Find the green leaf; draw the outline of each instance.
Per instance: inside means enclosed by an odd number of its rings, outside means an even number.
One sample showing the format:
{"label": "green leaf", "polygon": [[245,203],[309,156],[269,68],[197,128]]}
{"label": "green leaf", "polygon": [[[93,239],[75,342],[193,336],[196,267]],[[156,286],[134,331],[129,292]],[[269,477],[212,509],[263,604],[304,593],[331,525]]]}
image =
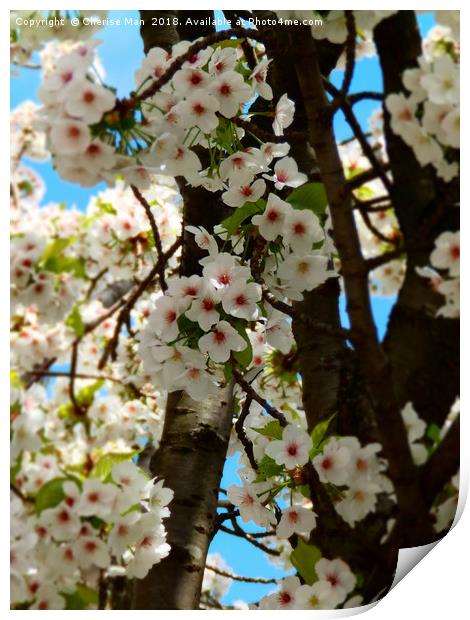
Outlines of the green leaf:
{"label": "green leaf", "polygon": [[274,459],[266,455],[258,464],[258,475],[255,482],[260,482],[279,474],[284,471],[284,467],[276,463]]}
{"label": "green leaf", "polygon": [[83,388],[78,392],[76,398],[77,402],[81,405],[88,406],[92,404],[94,399],[95,393],[104,385],[104,381],[100,379],[94,383]]}
{"label": "green leaf", "polygon": [[71,272],[78,278],[85,278],[85,267],[83,258],[77,258],[65,256],[56,256],[48,258],[42,265],[42,269],[55,273]]}
{"label": "green leaf", "polygon": [[427,437],[433,441],[433,443],[438,443],[441,441],[440,430],[439,426],[434,423],[433,423],[429,425],[429,426],[426,433]]}
{"label": "green leaf", "polygon": [[102,214],[109,214],[116,215],[117,213],[116,209],[114,207],[111,203],[104,202],[103,200],[99,199],[97,201],[97,205]]}
{"label": "green leaf", "polygon": [[61,255],[64,249],[74,241],[74,238],[57,238],[48,245],[45,250],[40,260],[40,265],[43,266],[49,259],[57,257]]}
{"label": "green leaf", "polygon": [[260,213],[264,210],[265,202],[262,198],[256,202],[247,202],[243,205],[235,210],[233,214],[221,222],[221,226],[227,231],[228,238],[232,237],[236,232],[241,224],[249,217],[257,213]]}
{"label": "green leaf", "polygon": [[230,361],[228,361],[224,366],[224,377],[226,382],[229,383],[233,378],[233,373],[232,366]]}
{"label": "green leaf", "polygon": [[80,337],[84,335],[85,329],[85,325],[81,316],[77,305],[75,305],[72,311],[65,321],[65,325],[71,328],[75,332],[76,337]]}
{"label": "green leaf", "polygon": [[132,452],[122,453],[109,453],[102,456],[92,469],[90,473],[90,477],[99,478],[104,481],[111,473],[113,465],[132,459],[135,455],[136,451]]}
{"label": "green leaf", "polygon": [[57,506],[64,498],[65,496],[63,489],[63,483],[68,479],[64,477],[61,477],[50,480],[43,485],[36,496],[35,504],[36,512],[39,516],[43,510]]}
{"label": "green leaf", "polygon": [[293,190],[286,200],[291,204],[294,209],[309,209],[315,213],[319,217],[324,214],[328,203],[324,185],[319,182],[309,182]]}
{"label": "green leaf", "polygon": [[266,425],[262,427],[258,428],[254,428],[252,429],[263,435],[273,439],[280,440],[282,439],[282,428],[278,420],[273,420]]}
{"label": "green leaf", "polygon": [[298,542],[296,547],[289,557],[292,564],[303,578],[308,585],[312,585],[318,578],[315,570],[315,566],[319,559],[321,559],[321,552],[316,546],[305,543],[302,538],[298,537]]}
{"label": "green leaf", "polygon": [[228,39],[224,41],[217,42],[211,45],[214,49],[219,48],[238,47],[243,41],[243,39],[235,38],[233,39]]}
{"label": "green leaf", "polygon": [[60,593],[66,601],[65,610],[79,609],[82,610],[87,609],[89,605],[98,605],[98,595],[96,591],[82,584],[77,584],[75,591],[71,593],[65,592]]}
{"label": "green leaf", "polygon": [[10,482],[11,484],[15,484],[17,476],[21,468],[21,459],[18,458],[16,464],[10,467]]}
{"label": "green leaf", "polygon": [[253,355],[252,347],[251,342],[247,334],[245,329],[239,325],[234,325],[240,335],[245,341],[247,345],[245,349],[241,351],[236,351],[232,353],[234,357],[242,369],[246,369],[252,361]]}
{"label": "green leaf", "polygon": [[333,413],[328,419],[321,422],[316,425],[312,431],[310,435],[312,440],[312,451],[317,451],[326,434],[331,421],[335,417],[336,413]]}

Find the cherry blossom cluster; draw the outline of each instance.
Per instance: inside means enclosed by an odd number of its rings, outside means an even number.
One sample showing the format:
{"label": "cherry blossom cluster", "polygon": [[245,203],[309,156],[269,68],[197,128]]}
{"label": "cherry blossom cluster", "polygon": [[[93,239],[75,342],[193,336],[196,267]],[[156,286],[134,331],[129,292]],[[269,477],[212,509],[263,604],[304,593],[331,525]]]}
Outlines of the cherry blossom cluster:
{"label": "cherry blossom cluster", "polygon": [[316,562],[315,567],[316,579],[311,583],[307,583],[302,585],[298,577],[294,576],[287,577],[278,583],[278,590],[264,597],[260,602],[259,608],[266,610],[312,610],[333,609],[339,606],[345,608],[360,606],[363,598],[358,594],[346,601],[349,594],[354,591],[356,584],[356,578],[347,563],[340,559],[329,560],[325,558],[321,558]]}
{"label": "cherry blossom cluster", "polygon": [[[412,148],[417,159],[422,166],[430,164],[435,168],[438,176],[448,182],[459,174],[458,153],[460,146],[460,84],[459,45],[458,40],[452,37],[450,28],[437,27],[437,40],[432,47],[428,45],[427,53],[419,58],[419,67],[406,70],[403,75],[403,84],[409,94],[397,93],[388,95],[385,104],[391,116],[391,128],[398,135]],[[430,38],[434,38],[431,31]]]}
{"label": "cherry blossom cluster", "polygon": [[[97,366],[105,345],[115,331],[116,319],[100,298],[125,279],[132,285],[145,276],[155,261],[154,244],[147,241],[152,233],[141,204],[120,184],[91,200],[86,213],[54,204],[41,205],[44,187],[38,175],[19,161],[23,155],[43,160],[44,133],[27,125],[35,113],[34,105],[27,103],[12,113],[12,119],[11,236],[11,344],[12,362],[11,385],[11,480],[15,493],[12,497],[12,605],[29,608],[48,609],[97,607],[101,580],[123,575],[140,578],[169,551],[162,520],[168,516],[172,491],[148,478],[130,459],[146,446],[158,447],[162,429],[165,397],[140,376],[139,388],[135,384],[135,351],[126,359],[125,354],[131,339],[123,339],[119,361],[108,375],[99,373]],[[159,227],[164,250],[171,245],[179,232],[179,197],[170,178],[157,178],[147,196]],[[71,402],[69,367],[71,346],[80,338],[74,385],[75,405]],[[138,323],[146,313],[149,295],[137,304],[131,319]],[[87,334],[85,326],[94,326]]]}
{"label": "cherry blossom cluster", "polygon": [[[253,361],[253,343],[257,343],[257,335],[247,335],[246,328],[256,321],[263,322],[266,341],[287,352],[292,342],[288,321],[268,305],[269,311],[265,320],[260,304],[262,297],[262,286],[253,280],[249,264],[233,254],[219,251],[216,239],[203,229],[188,227],[189,232],[194,233],[197,243],[210,253],[200,261],[203,266],[202,276],[184,277],[170,282],[168,291],[156,300],[145,327],[140,334],[139,356],[143,360],[145,372],[151,374],[157,384],[169,391],[184,389],[196,400],[204,398],[217,381],[217,364],[226,364],[233,355],[245,353],[247,357],[242,366],[249,366]],[[301,254],[290,253],[284,261],[280,251],[275,254],[270,266],[263,273],[264,280],[272,283],[280,296],[297,299],[302,298],[301,291],[310,290],[328,278],[327,257],[311,250],[314,243],[323,240],[323,232],[316,216],[310,210],[295,210],[288,204],[270,193],[264,212],[252,218],[252,223],[258,226],[261,236],[271,242],[285,232],[284,243]]]}
{"label": "cherry blossom cluster", "polygon": [[97,603],[94,593],[99,587],[100,575],[113,564],[113,574],[125,574],[131,577],[143,578],[152,566],[168,555],[170,548],[167,543],[163,520],[170,515],[167,506],[172,500],[173,492],[163,486],[163,481],[150,480],[130,459],[115,463],[109,472],[98,463],[95,476],[93,469],[88,478],[82,479],[62,471],[55,456],[38,453],[28,468],[36,471],[30,478],[27,467],[24,472],[23,492],[28,494],[35,491],[33,480],[37,482],[39,474],[43,476],[44,482],[36,496],[35,511],[31,512],[15,497],[12,503],[11,526],[12,543],[11,547],[12,591],[13,603],[27,603],[30,609],[63,609],[75,592],[87,593],[91,602]]}

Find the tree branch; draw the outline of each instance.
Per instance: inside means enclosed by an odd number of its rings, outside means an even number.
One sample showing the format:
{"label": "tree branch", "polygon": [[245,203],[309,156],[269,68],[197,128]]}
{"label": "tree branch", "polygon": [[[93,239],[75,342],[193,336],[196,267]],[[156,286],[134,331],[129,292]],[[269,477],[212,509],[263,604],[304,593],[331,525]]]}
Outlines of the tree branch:
{"label": "tree branch", "polygon": [[396,491],[400,513],[403,517],[403,539],[415,545],[433,535],[428,513],[419,487],[417,473],[411,455],[404,426],[390,380],[389,363],[379,342],[371,308],[368,289],[367,272],[353,216],[350,192],[336,146],[329,106],[320,72],[315,44],[309,31],[299,27],[295,43],[305,52],[303,62],[296,61],[296,70],[306,106],[309,125],[309,137],[316,154],[331,211],[336,246],[341,260],[349,313],[352,327],[352,338],[358,354],[360,366],[367,383],[374,407],[380,439],[388,462],[388,471]]}

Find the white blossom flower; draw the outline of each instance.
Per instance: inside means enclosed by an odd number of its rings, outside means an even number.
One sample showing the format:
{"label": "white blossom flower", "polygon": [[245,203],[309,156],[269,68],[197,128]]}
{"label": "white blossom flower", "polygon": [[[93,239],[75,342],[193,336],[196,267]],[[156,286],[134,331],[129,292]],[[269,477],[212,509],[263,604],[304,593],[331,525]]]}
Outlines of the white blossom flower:
{"label": "white blossom flower", "polygon": [[430,256],[430,261],[433,266],[439,269],[447,269],[450,276],[458,276],[460,272],[460,231],[455,232],[445,232],[440,234],[435,241],[435,248]]}
{"label": "white blossom flower", "polygon": [[218,99],[220,107],[220,113],[227,118],[231,118],[235,116],[240,109],[241,106],[249,101],[252,95],[252,90],[244,81],[243,76],[236,72],[228,70],[220,73],[218,78],[212,82],[210,89],[212,94]]}
{"label": "white blossom flower", "polygon": [[284,428],[281,440],[274,440],[266,446],[266,454],[273,458],[277,464],[284,465],[289,469],[293,469],[298,466],[304,465],[309,459],[309,451],[312,447],[312,442],[310,436],[302,429],[293,424],[289,424]]}
{"label": "white blossom flower", "polygon": [[77,514],[81,516],[89,516],[94,515],[106,519],[112,512],[114,503],[118,494],[118,490],[116,486],[112,484],[106,484],[97,479],[89,478],[84,481],[81,495],[77,507]]}
{"label": "white blossom flower", "polygon": [[50,133],[51,144],[55,152],[59,154],[72,155],[79,155],[84,153],[90,143],[90,132],[88,126],[83,122],[75,120],[58,120],[53,123]]}
{"label": "white blossom flower", "polygon": [[198,344],[201,351],[207,353],[213,361],[221,363],[228,361],[231,351],[241,351],[247,348],[247,344],[245,341],[231,325],[226,321],[220,321],[213,327],[212,331],[200,338]]}
{"label": "white blossom flower", "polygon": [[279,582],[279,590],[274,593],[263,598],[260,602],[259,609],[280,610],[289,610],[297,608],[297,593],[300,587],[300,582],[297,576],[291,576],[284,579]]}
{"label": "white blossom flower", "polygon": [[342,603],[350,592],[354,589],[356,582],[356,578],[346,563],[340,559],[329,560],[325,558],[322,558],[316,563],[315,568],[318,578],[329,582],[333,590],[334,596],[331,597],[335,603],[334,607]]}
{"label": "white blossom flower", "polygon": [[321,241],[325,238],[317,216],[311,211],[307,209],[300,210],[296,209],[291,209],[287,214],[285,225],[285,238],[295,253],[300,253],[309,252],[312,248],[313,243]]}
{"label": "white blossom flower", "polygon": [[243,318],[249,321],[256,320],[258,312],[257,302],[261,301],[261,288],[259,284],[252,282],[247,282],[243,279],[239,279],[234,281],[231,285],[224,290],[222,298],[222,307],[226,313],[239,318]]}
{"label": "white blossom flower", "polygon": [[311,585],[301,585],[297,590],[295,595],[296,603],[296,609],[300,610],[311,609],[333,609],[336,605],[336,597],[334,593],[332,585],[327,580],[320,580]]}
{"label": "white blossom flower", "polygon": [[242,521],[246,523],[252,520],[262,527],[268,528],[276,522],[275,515],[267,508],[259,500],[255,486],[248,484],[244,484],[241,488],[233,484],[227,488],[227,496],[231,503],[238,507]]}
{"label": "white blossom flower", "polygon": [[283,135],[283,130],[291,125],[293,121],[295,112],[295,104],[292,100],[288,98],[287,94],[283,94],[278,101],[275,110],[275,114],[273,124],[273,128],[275,135],[279,136]]}
{"label": "white blossom flower", "polygon": [[75,81],[70,87],[68,91],[64,106],[67,113],[73,117],[82,119],[86,124],[90,125],[99,122],[104,113],[112,109],[115,103],[115,95],[109,90],[100,85],[85,79],[79,81]]}
{"label": "white blossom flower", "polygon": [[287,203],[271,192],[268,197],[266,206],[264,212],[259,215],[255,215],[252,219],[252,223],[256,226],[258,226],[259,232],[264,239],[268,241],[274,241],[279,235],[283,235],[285,228],[285,220],[293,208]]}
{"label": "white blossom flower", "polygon": [[299,173],[296,161],[290,157],[285,157],[274,164],[274,175],[270,176],[266,174],[263,177],[274,182],[276,189],[281,190],[286,186],[295,188],[307,182],[308,178],[304,173]]}
{"label": "white blossom flower", "polygon": [[87,569],[92,566],[96,566],[104,569],[110,564],[110,555],[106,543],[96,536],[80,536],[73,546],[74,553],[80,568]]}
{"label": "white blossom flower", "polygon": [[278,537],[287,539],[295,533],[304,536],[309,536],[311,530],[316,527],[316,513],[302,506],[294,505],[283,510],[281,518],[276,529],[276,533]]}
{"label": "white blossom flower", "polygon": [[340,445],[338,441],[331,439],[325,446],[322,453],[314,458],[312,462],[320,477],[320,481],[325,483],[329,482],[336,485],[342,485],[346,483],[350,475],[349,466],[351,459],[351,452],[344,446]]}

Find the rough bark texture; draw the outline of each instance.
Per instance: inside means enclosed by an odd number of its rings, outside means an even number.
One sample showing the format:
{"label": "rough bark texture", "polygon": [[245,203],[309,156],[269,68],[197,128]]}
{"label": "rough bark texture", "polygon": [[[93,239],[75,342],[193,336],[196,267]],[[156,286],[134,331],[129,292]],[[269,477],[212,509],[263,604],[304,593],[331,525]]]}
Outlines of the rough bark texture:
{"label": "rough bark texture", "polygon": [[170,555],[152,569],[145,579],[136,581],[134,603],[134,609],[197,609],[208,547],[210,543],[219,488],[231,427],[231,399],[232,385],[200,403],[194,402],[185,392],[177,392],[169,395],[160,449],[151,458],[150,468],[153,473],[165,479],[165,484],[174,490],[175,496],[171,504],[171,516],[165,523],[171,548]]}
{"label": "rough bark texture", "polygon": [[[170,507],[171,515],[165,524],[171,549],[169,556],[153,567],[145,579],[136,581],[133,604],[134,609],[197,609],[208,548],[212,537],[217,505],[218,490],[225,460],[232,420],[232,385],[228,385],[201,402],[194,402],[184,391],[169,394],[160,446],[149,461],[152,474],[165,479],[165,485],[174,490],[175,495]],[[185,188],[181,185],[184,205],[183,220],[185,225],[203,225],[210,231],[223,216],[223,210],[215,196],[200,188]],[[166,26],[161,30],[155,27],[142,28],[145,50],[156,46],[169,47],[180,39],[177,27]],[[182,276],[200,272],[199,260],[202,255],[192,236],[185,232],[181,270]],[[207,34],[212,30],[181,27],[185,39],[193,39]],[[161,16],[160,12],[142,11],[147,24],[151,16]],[[178,16],[183,24],[185,20],[177,11],[164,13]],[[205,17],[193,12],[192,17]]]}

